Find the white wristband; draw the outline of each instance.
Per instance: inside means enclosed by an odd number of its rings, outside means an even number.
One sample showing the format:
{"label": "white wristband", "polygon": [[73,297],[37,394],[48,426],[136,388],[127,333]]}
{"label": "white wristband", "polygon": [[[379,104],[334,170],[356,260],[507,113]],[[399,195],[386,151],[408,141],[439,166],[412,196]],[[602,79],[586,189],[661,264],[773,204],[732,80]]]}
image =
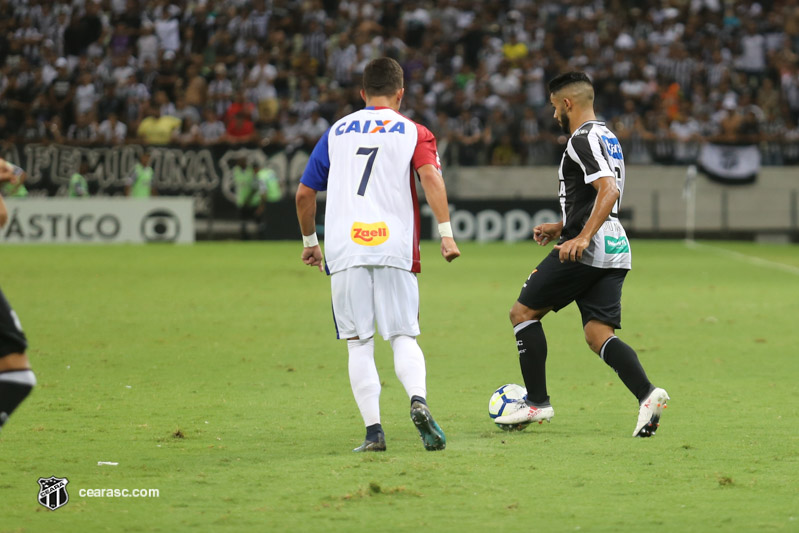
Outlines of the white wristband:
{"label": "white wristband", "polygon": [[442,223],[438,224],[438,231],[441,237],[448,237],[453,238],[453,233],[451,223],[449,221]]}
{"label": "white wristband", "polygon": [[312,234],[307,236],[303,235],[303,243],[304,247],[313,247],[318,245],[318,240],[317,235],[315,232]]}

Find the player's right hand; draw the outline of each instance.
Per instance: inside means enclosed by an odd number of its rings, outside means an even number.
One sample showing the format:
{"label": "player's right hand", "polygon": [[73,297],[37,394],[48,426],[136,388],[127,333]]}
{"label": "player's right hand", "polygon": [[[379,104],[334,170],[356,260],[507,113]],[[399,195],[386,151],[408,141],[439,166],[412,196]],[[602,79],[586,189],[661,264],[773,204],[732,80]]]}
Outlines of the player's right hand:
{"label": "player's right hand", "polygon": [[322,254],[320,246],[316,245],[317,246],[303,248],[303,251],[301,255],[301,259],[306,265],[311,266],[317,266],[320,272],[324,271],[322,263]]}
{"label": "player's right hand", "polygon": [[441,244],[441,253],[443,257],[448,261],[446,262],[451,262],[455,259],[460,256],[460,252],[457,245],[452,237],[442,237]]}
{"label": "player's right hand", "polygon": [[560,224],[548,223],[544,223],[534,227],[533,232],[534,239],[539,245],[544,246],[550,242],[559,238],[562,230]]}

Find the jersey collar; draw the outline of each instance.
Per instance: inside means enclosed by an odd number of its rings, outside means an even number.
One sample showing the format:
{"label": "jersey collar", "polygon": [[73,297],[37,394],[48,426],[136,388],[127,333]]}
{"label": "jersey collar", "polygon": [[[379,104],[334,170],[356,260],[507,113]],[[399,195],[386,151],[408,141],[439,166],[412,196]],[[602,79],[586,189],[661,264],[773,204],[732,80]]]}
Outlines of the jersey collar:
{"label": "jersey collar", "polygon": [[374,110],[391,109],[390,107],[384,106],[368,106],[363,109],[368,110]]}
{"label": "jersey collar", "polygon": [[583,123],[577,128],[576,128],[574,132],[571,136],[572,137],[578,132],[585,126],[589,124],[595,124],[604,125],[605,123],[604,121],[596,120],[588,120]]}

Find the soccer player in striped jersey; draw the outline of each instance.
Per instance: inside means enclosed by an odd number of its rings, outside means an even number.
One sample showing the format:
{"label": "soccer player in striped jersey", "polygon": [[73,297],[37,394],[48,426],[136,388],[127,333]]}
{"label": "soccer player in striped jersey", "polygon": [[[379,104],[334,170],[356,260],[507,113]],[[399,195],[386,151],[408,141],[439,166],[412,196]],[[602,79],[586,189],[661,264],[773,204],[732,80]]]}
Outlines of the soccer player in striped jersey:
{"label": "soccer player in striped jersey", "polygon": [[324,225],[325,269],[331,277],[333,312],[338,338],[347,339],[351,387],[366,427],[366,439],[354,452],[384,451],[386,447],[379,409],[380,381],[374,360],[375,321],[382,336],[392,344],[395,371],[411,400],[411,417],[427,450],[442,450],[446,444],[445,435],[433,418],[427,405],[425,359],[416,339],[420,332],[418,323],[419,299],[416,275],[420,270],[420,217],[416,189],[417,175],[438,223],[442,256],[449,262],[461,255],[452,235],[447,198],[434,136],[428,129],[398,113],[404,92],[402,67],[391,58],[379,58],[370,62],[364,70],[362,95],[367,107],[340,119],[323,135],[314,148],[301,180],[296,196],[297,211],[304,243],[301,259],[306,265],[323,268],[322,254],[315,231],[316,197],[318,191],[327,191]]}
{"label": "soccer player in striped jersey", "polygon": [[585,338],[590,348],[617,373],[622,381],[638,400],[639,413],[633,436],[646,437],[654,435],[668,396],[665,390],[652,385],[642,367],[634,350],[615,335],[615,330],[621,328],[621,295],[623,282],[631,266],[631,254],[628,239],[618,216],[625,180],[624,157],[617,137],[594,114],[594,89],[588,76],[581,72],[569,72],[556,77],[548,85],[555,118],[569,138],[559,169],[559,195],[562,212],[561,222],[537,225],[533,231],[536,242],[542,246],[557,240],[553,250],[530,274],[510,312],[510,316],[516,337],[521,370],[528,392],[527,400],[520,401],[519,409],[494,420],[500,424],[515,425],[550,419],[555,415],[547,392],[545,366],[547,355],[547,344],[541,320],[550,311],[557,311],[575,300],[581,313]]}
{"label": "soccer player in striped jersey", "polygon": [[[27,341],[18,318],[5,297],[0,290],[0,430],[11,414],[28,395],[37,382],[25,352],[27,348]],[[22,172],[20,168],[0,158],[0,184],[9,183],[12,187],[16,185]],[[0,194],[0,229],[5,225],[8,219],[8,212],[2,196]]]}

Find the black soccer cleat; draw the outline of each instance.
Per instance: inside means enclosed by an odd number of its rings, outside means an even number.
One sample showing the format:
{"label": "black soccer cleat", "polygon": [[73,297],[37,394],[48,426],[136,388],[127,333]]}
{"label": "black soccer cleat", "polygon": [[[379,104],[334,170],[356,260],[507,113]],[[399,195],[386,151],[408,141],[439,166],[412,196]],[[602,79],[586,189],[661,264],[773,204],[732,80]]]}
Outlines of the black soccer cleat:
{"label": "black soccer cleat", "polygon": [[366,439],[364,441],[361,445],[352,451],[358,453],[363,452],[382,452],[386,451],[386,445],[384,433],[379,433],[377,441]]}

